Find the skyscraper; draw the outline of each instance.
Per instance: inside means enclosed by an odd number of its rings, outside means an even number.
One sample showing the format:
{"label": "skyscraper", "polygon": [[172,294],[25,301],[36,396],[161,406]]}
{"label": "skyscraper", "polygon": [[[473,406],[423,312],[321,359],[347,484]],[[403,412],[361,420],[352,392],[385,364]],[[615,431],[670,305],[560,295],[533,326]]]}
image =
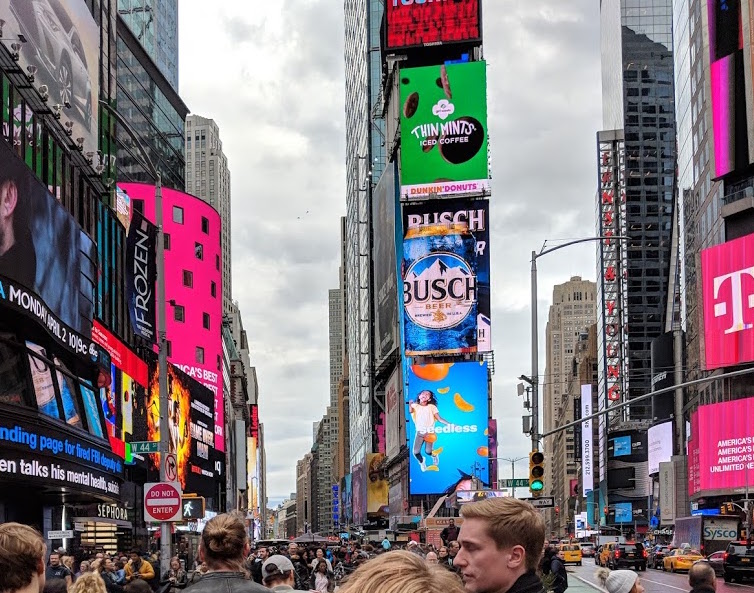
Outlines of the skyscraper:
{"label": "skyscraper", "polygon": [[[650,342],[665,331],[671,282],[676,278],[671,271],[675,168],[675,107],[672,23],[672,0],[602,0],[600,8],[602,48],[603,131],[598,136],[599,166],[598,233],[629,234],[629,241],[602,241],[598,273],[599,305],[598,323],[600,407],[635,398],[651,391]],[[601,421],[600,442],[601,501],[606,503],[608,492],[606,480],[608,433],[628,426],[641,431],[651,417],[650,403],[646,401]],[[647,523],[646,502],[642,513],[633,512],[638,525]],[[621,490],[626,497],[641,498],[637,487]],[[622,375],[619,382],[610,382],[617,374]]]}
{"label": "skyscraper", "polygon": [[232,308],[231,257],[231,197],[230,174],[227,159],[224,153],[218,126],[214,120],[193,114],[186,118],[185,148],[186,162],[186,191],[215,207],[220,214],[223,227],[221,237],[222,246],[223,286],[223,312],[229,314]]}
{"label": "skyscraper", "polygon": [[345,0],[346,145],[346,265],[349,272],[346,289],[348,359],[350,392],[351,466],[363,461],[372,448],[372,411],[374,355],[374,335],[371,307],[372,298],[371,261],[371,196],[374,185],[380,178],[385,164],[384,120],[373,119],[372,113],[380,98],[382,70],[381,63],[380,30],[383,18],[384,3],[380,0]]}
{"label": "skyscraper", "polygon": [[[546,363],[544,391],[544,431],[548,432],[556,426],[561,409],[564,405],[576,350],[576,345],[582,334],[596,321],[596,284],[575,275],[569,281],[553,287],[553,299],[546,328]],[[572,478],[576,478],[576,464],[574,454],[574,437],[572,429],[566,434],[567,452],[557,452],[565,467],[556,468],[555,437],[547,437],[544,444],[550,466],[548,474],[550,478],[545,484],[555,487],[555,476],[558,472]]]}
{"label": "skyscraper", "polygon": [[175,91],[178,91],[178,0],[118,0],[118,11],[120,15]]}

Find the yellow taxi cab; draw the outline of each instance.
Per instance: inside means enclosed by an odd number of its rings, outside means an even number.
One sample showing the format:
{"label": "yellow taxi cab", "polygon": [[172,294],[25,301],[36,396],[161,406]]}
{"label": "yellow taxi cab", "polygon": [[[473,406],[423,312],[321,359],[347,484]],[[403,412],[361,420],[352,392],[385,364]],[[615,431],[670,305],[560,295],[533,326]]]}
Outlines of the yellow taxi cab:
{"label": "yellow taxi cab", "polygon": [[617,542],[608,542],[602,546],[602,548],[597,560],[599,565],[603,567],[607,567],[607,562]]}
{"label": "yellow taxi cab", "polygon": [[581,567],[582,563],[582,553],[581,546],[576,543],[568,543],[559,545],[559,552],[561,553],[564,564],[576,564]]}
{"label": "yellow taxi cab", "polygon": [[682,570],[687,572],[695,562],[704,558],[699,551],[691,548],[678,548],[673,550],[663,558],[663,570],[666,571],[674,572]]}

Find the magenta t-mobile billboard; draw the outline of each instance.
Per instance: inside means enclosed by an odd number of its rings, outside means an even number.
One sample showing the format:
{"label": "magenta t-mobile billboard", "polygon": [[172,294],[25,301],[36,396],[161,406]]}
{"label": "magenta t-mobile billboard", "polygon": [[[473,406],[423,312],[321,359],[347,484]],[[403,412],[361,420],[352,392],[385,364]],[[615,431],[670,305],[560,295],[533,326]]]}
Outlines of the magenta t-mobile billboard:
{"label": "magenta t-mobile billboard", "polygon": [[[222,362],[222,288],[221,221],[219,213],[210,205],[191,195],[163,187],[163,214],[165,234],[165,262],[167,313],[166,326],[169,345],[168,357],[170,362],[211,390],[215,399],[215,450],[225,452]],[[134,210],[141,208],[148,221],[155,222],[154,185],[123,183],[118,186],[130,196]]]}

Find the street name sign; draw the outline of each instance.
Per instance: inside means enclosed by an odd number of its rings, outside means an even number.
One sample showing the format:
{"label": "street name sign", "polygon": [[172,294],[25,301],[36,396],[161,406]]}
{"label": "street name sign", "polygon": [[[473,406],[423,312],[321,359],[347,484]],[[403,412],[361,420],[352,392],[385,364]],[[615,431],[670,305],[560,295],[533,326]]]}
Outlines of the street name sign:
{"label": "street name sign", "polygon": [[139,441],[130,443],[132,453],[142,454],[147,453],[155,453],[159,452],[159,442],[148,442],[150,441],[140,442]]}

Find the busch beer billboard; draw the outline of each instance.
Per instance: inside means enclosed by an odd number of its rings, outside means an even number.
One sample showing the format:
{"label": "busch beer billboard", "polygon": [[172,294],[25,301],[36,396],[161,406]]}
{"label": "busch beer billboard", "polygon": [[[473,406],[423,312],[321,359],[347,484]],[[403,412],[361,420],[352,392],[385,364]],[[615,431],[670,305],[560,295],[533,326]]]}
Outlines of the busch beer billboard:
{"label": "busch beer billboard", "polygon": [[754,234],[753,234],[701,251],[703,295],[706,369],[710,370],[754,361]]}

